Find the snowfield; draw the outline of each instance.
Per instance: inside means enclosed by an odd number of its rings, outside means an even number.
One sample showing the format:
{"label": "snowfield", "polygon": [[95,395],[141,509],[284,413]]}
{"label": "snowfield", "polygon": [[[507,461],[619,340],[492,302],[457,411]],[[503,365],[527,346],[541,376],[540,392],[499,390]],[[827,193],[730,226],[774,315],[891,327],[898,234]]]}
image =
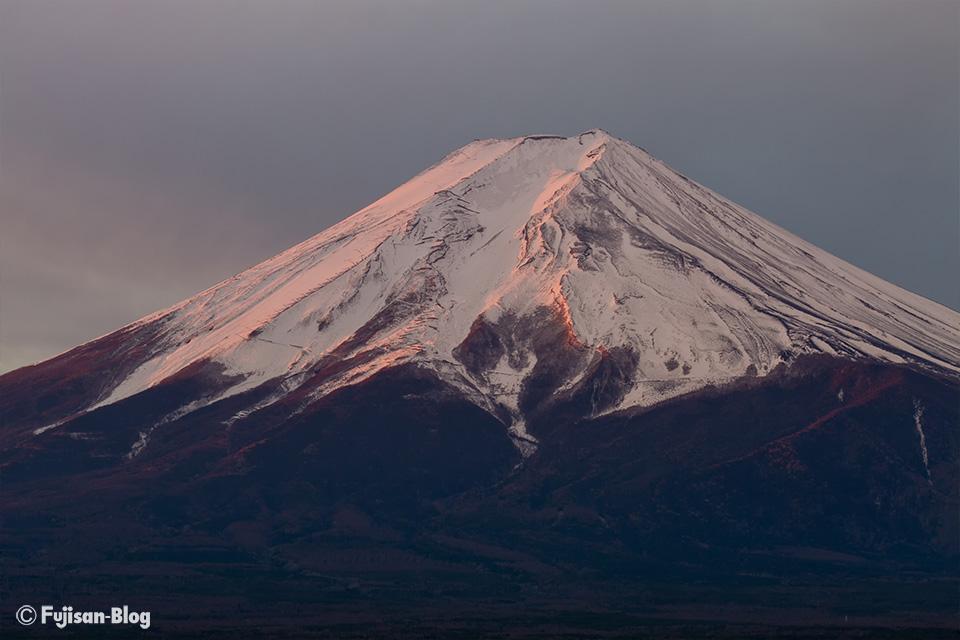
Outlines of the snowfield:
{"label": "snowfield", "polygon": [[[556,392],[572,388],[608,354],[618,353],[631,387],[599,413],[656,403],[702,387],[766,373],[800,354],[825,353],[852,359],[912,364],[955,376],[960,370],[960,314],[873,276],[817,248],[675,172],[640,149],[597,129],[574,137],[539,136],[469,143],[353,216],[302,243],[179,304],[142,319],[138,324],[162,323],[163,337],[131,374],[103,393],[91,411],[160,384],[197,363],[216,363],[231,384],[187,408],[191,411],[273,380],[272,394],[238,414],[238,419],[291,394],[311,381],[302,405],[346,385],[355,384],[388,367],[411,362],[433,370],[494,415],[509,416],[507,425],[521,448],[536,445],[524,428],[522,398],[528,379],[548,366],[548,350],[537,339],[545,318],[566,332],[564,347],[580,355],[557,370]],[[478,334],[493,335],[501,350],[477,356]],[[149,445],[146,432],[133,455]],[[317,371],[329,371],[318,384]]]}

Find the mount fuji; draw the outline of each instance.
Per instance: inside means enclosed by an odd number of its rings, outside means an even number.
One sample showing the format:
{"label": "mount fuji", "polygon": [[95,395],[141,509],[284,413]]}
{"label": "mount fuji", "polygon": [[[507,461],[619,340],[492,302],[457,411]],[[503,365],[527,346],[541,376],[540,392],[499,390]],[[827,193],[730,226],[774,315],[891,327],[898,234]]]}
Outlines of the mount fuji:
{"label": "mount fuji", "polygon": [[[765,617],[830,626],[845,615],[823,598],[854,602],[859,628],[948,621],[952,594],[942,568],[957,559],[959,313],[861,271],[690,180],[631,144],[596,129],[570,138],[545,135],[471,142],[340,224],[195,296],[66,353],[0,377],[7,570],[17,588],[41,595],[62,592],[71,579],[51,576],[65,563],[76,566],[88,597],[132,563],[184,584],[197,575],[219,590],[240,570],[274,586],[266,570],[281,572],[326,613],[355,621],[375,615],[356,593],[438,624],[450,612],[479,611],[470,628],[489,631],[507,619],[526,629],[528,611],[624,609],[628,600],[654,619],[721,619],[748,626]],[[289,601],[262,595],[235,593],[249,604],[244,624],[262,624]],[[875,606],[877,570],[895,585],[895,608]],[[157,599],[161,582],[146,582],[141,597]],[[669,582],[674,598],[654,596],[651,588]],[[649,623],[632,618],[616,628],[626,633]],[[430,601],[447,592],[443,613]]]}

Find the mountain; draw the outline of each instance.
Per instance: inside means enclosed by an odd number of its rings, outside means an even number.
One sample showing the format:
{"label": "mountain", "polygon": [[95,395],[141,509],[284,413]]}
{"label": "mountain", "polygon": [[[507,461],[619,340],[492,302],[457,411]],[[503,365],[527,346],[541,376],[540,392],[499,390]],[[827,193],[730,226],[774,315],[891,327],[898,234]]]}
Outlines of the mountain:
{"label": "mountain", "polygon": [[[205,580],[220,590],[235,571],[252,572],[266,585],[269,566],[335,610],[367,621],[368,609],[335,593],[374,593],[392,607],[403,601],[434,622],[440,614],[422,593],[448,593],[456,611],[481,609],[494,626],[535,602],[615,609],[610,593],[630,594],[648,614],[754,621],[743,606],[720,613],[731,590],[781,616],[808,606],[815,591],[853,602],[864,625],[901,622],[876,603],[876,571],[888,573],[904,621],[947,620],[944,563],[957,559],[959,314],[851,266],[686,178],[629,143],[596,129],[575,137],[541,136],[472,142],[342,223],[191,298],[61,355],[0,377],[6,548],[15,585],[42,595],[72,584],[49,576],[71,557],[89,594],[120,565],[150,566],[167,581],[207,568]],[[666,581],[683,593],[671,599],[652,597],[650,587]],[[823,602],[814,620],[829,626],[839,614]]]}

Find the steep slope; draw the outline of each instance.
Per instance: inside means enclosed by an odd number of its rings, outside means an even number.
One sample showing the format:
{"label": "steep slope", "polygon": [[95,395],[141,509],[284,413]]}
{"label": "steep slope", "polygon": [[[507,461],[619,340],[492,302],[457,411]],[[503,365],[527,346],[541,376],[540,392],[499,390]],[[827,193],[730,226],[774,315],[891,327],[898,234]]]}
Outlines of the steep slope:
{"label": "steep slope", "polygon": [[960,315],[845,264],[678,174],[629,144],[595,130],[572,138],[545,136],[473,142],[374,204],[317,236],[188,300],[54,358],[0,377],[0,467],[3,514],[1,599],[101,609],[122,593],[130,605],[155,612],[157,633],[174,637],[423,637],[527,635],[531,637],[770,637],[776,625],[816,625],[787,631],[797,637],[876,637],[878,628],[911,628],[886,637],[937,637],[954,624],[958,535]]}
{"label": "steep slope", "polygon": [[[157,421],[161,424],[210,404],[269,384],[271,391],[239,410],[230,422],[298,393],[299,409],[346,385],[357,383],[386,368],[412,362],[428,368],[508,426],[523,448],[532,441],[524,426],[529,412],[584,383],[604,362],[609,370],[596,393],[591,415],[652,404],[703,387],[766,374],[799,355],[822,353],[852,359],[911,364],[954,376],[959,369],[958,314],[846,264],[674,172],[639,149],[596,129],[573,138],[542,136],[474,142],[453,153],[385,197],[323,233],[192,298],[77,350],[110,353],[104,365],[83,365],[98,381],[64,412],[51,412],[31,428],[38,434],[57,427],[64,418],[106,406],[181,377],[204,373],[204,393]],[[148,434],[132,443],[132,455],[142,450]],[[71,351],[58,361],[73,370]],[[57,360],[37,366],[56,369]]]}

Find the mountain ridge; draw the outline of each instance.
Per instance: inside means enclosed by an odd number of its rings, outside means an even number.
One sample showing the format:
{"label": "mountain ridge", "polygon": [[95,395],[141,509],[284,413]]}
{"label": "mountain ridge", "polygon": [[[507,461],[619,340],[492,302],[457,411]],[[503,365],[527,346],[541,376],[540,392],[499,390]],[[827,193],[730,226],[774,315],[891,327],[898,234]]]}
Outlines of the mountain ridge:
{"label": "mountain ridge", "polygon": [[[475,141],[342,223],[171,308],[53,358],[0,377],[4,579],[0,588],[6,601],[58,603],[67,594],[80,594],[90,611],[103,606],[103,593],[130,593],[130,604],[156,613],[156,628],[166,635],[237,637],[254,628],[283,637],[356,637],[501,634],[506,628],[536,637],[769,637],[770,623],[812,637],[864,637],[879,628],[909,628],[910,638],[953,625],[958,528],[958,314],[861,272],[718,196],[603,131],[578,136]],[[856,629],[846,622],[847,610],[861,615]]]}
{"label": "mountain ridge", "polygon": [[[954,341],[960,314],[885,282],[822,251],[679,174],[636,147],[597,129],[570,138],[543,136],[475,141],[453,152],[379,200],[324,232],[186,300],[121,329],[135,333],[155,323],[160,334],[132,372],[103,386],[89,412],[127,398],[204,362],[221,368],[229,386],[183,410],[193,410],[278,379],[274,402],[334,362],[352,363],[311,391],[311,400],[400,362],[415,361],[438,371],[493,415],[510,416],[508,427],[521,440],[528,439],[519,402],[546,349],[517,340],[523,316],[534,315],[566,327],[566,340],[586,351],[570,359],[555,391],[574,387],[599,360],[615,352],[624,374],[603,412],[646,406],[710,385],[768,373],[797,355],[815,353],[919,365],[950,376],[960,371],[960,350]],[[503,334],[500,324],[510,325],[512,348],[495,361],[465,355],[478,332]],[[237,419],[271,402],[265,398]],[[57,427],[57,421],[36,428],[38,432]]]}

